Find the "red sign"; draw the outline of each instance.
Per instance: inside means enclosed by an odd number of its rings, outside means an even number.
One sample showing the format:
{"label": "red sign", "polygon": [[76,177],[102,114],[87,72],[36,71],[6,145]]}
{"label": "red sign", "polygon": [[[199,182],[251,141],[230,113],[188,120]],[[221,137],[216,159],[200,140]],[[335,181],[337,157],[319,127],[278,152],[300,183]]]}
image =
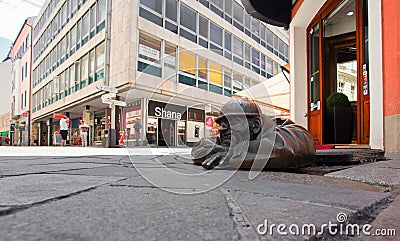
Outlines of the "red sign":
{"label": "red sign", "polygon": [[54,119],[61,119],[64,115],[60,113],[54,113],[53,116]]}
{"label": "red sign", "polygon": [[212,117],[211,116],[207,118],[206,121],[206,125],[210,127],[213,127],[214,121]]}
{"label": "red sign", "polygon": [[22,117],[28,117],[28,113],[27,112],[23,112],[25,113],[22,113]]}

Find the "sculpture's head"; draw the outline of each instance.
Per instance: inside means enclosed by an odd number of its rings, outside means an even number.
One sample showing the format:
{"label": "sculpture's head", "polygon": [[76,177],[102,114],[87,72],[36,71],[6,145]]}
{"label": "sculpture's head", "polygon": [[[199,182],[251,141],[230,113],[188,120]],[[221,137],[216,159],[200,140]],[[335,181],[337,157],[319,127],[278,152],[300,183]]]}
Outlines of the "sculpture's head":
{"label": "sculpture's head", "polygon": [[245,97],[238,99],[233,99],[226,103],[221,109],[220,114],[215,120],[220,126],[219,130],[220,134],[221,144],[224,146],[228,146],[232,144],[237,144],[243,141],[256,139],[261,130],[261,112],[257,104],[253,101]]}

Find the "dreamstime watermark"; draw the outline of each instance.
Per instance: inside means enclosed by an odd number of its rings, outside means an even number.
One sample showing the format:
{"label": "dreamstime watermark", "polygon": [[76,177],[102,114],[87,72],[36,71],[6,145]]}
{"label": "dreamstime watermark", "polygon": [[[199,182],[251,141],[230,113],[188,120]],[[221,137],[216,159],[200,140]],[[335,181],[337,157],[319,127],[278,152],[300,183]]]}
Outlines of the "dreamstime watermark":
{"label": "dreamstime watermark", "polygon": [[321,225],[309,224],[304,224],[300,225],[296,224],[281,224],[269,223],[267,219],[264,220],[264,223],[257,225],[257,232],[261,235],[267,235],[272,236],[278,234],[284,236],[292,235],[295,236],[319,236],[327,233],[333,236],[337,235],[354,236],[366,235],[367,236],[396,236],[396,229],[373,229],[373,226],[369,224],[365,224],[361,225],[348,223],[348,216],[344,213],[341,212],[337,214],[336,219],[338,223],[330,221],[327,223]]}

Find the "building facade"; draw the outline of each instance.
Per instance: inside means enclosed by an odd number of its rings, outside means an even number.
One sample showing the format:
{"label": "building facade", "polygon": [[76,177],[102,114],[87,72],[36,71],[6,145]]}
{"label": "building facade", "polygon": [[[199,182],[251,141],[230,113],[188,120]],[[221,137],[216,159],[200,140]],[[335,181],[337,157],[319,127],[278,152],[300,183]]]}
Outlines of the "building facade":
{"label": "building facade", "polygon": [[55,134],[59,127],[58,113],[66,113],[71,119],[69,138],[70,145],[79,144],[78,125],[80,118],[90,125],[89,143],[103,145],[107,137],[114,136],[112,143],[121,138],[129,144],[172,145],[182,145],[197,142],[202,136],[216,135],[213,120],[219,107],[228,101],[232,94],[254,85],[280,72],[280,67],[288,62],[288,38],[284,31],[266,25],[248,15],[239,2],[230,0],[219,1],[171,0],[68,0],[64,1],[47,1],[40,13],[34,26],[32,101],[32,121],[37,134],[34,138],[39,145],[57,145]]}
{"label": "building facade", "polygon": [[10,59],[12,64],[12,72],[11,91],[12,95],[11,104],[11,111],[12,123],[15,128],[15,132],[11,134],[12,144],[24,146],[30,145],[30,114],[31,78],[32,42],[34,17],[26,19],[17,37],[12,46],[8,55],[8,59]]}
{"label": "building facade", "polygon": [[289,27],[290,36],[291,95],[291,116],[296,122],[308,127],[317,145],[330,144],[331,136],[327,119],[329,111],[325,104],[327,99],[333,92],[341,92],[349,97],[353,110],[353,142],[341,144],[356,144],[361,147],[381,149],[387,152],[400,152],[399,120],[400,116],[400,103],[397,99],[400,88],[398,80],[400,73],[400,60],[398,56],[400,45],[398,40],[400,4],[395,0],[326,0],[322,1],[302,0],[285,0],[278,2],[266,2],[255,6],[251,0],[243,0],[248,8],[259,18],[279,26]]}

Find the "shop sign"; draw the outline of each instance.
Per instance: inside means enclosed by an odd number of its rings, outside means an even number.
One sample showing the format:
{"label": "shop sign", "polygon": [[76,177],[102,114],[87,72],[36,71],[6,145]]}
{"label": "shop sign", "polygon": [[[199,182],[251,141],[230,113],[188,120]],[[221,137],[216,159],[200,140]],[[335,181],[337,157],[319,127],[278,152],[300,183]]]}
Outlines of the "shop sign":
{"label": "shop sign", "polygon": [[64,115],[65,114],[58,113],[54,113],[53,116],[54,119],[61,119]]}
{"label": "shop sign", "polygon": [[149,58],[158,60],[159,59],[160,51],[157,50],[141,44],[139,44],[139,54]]}
{"label": "shop sign", "polygon": [[148,106],[148,115],[150,116],[154,116],[160,118],[174,119],[181,120],[186,120],[186,108],[187,107],[170,104],[154,101],[150,100]]}
{"label": "shop sign", "polygon": [[28,117],[28,113],[27,112],[23,112],[25,113],[22,113],[22,117],[26,117],[24,118]]}
{"label": "shop sign", "polygon": [[366,64],[363,64],[363,95],[367,95],[369,94],[368,79],[368,74]]}
{"label": "shop sign", "polygon": [[206,125],[210,127],[213,127],[214,123],[214,121],[212,117],[210,115],[206,120]]}

